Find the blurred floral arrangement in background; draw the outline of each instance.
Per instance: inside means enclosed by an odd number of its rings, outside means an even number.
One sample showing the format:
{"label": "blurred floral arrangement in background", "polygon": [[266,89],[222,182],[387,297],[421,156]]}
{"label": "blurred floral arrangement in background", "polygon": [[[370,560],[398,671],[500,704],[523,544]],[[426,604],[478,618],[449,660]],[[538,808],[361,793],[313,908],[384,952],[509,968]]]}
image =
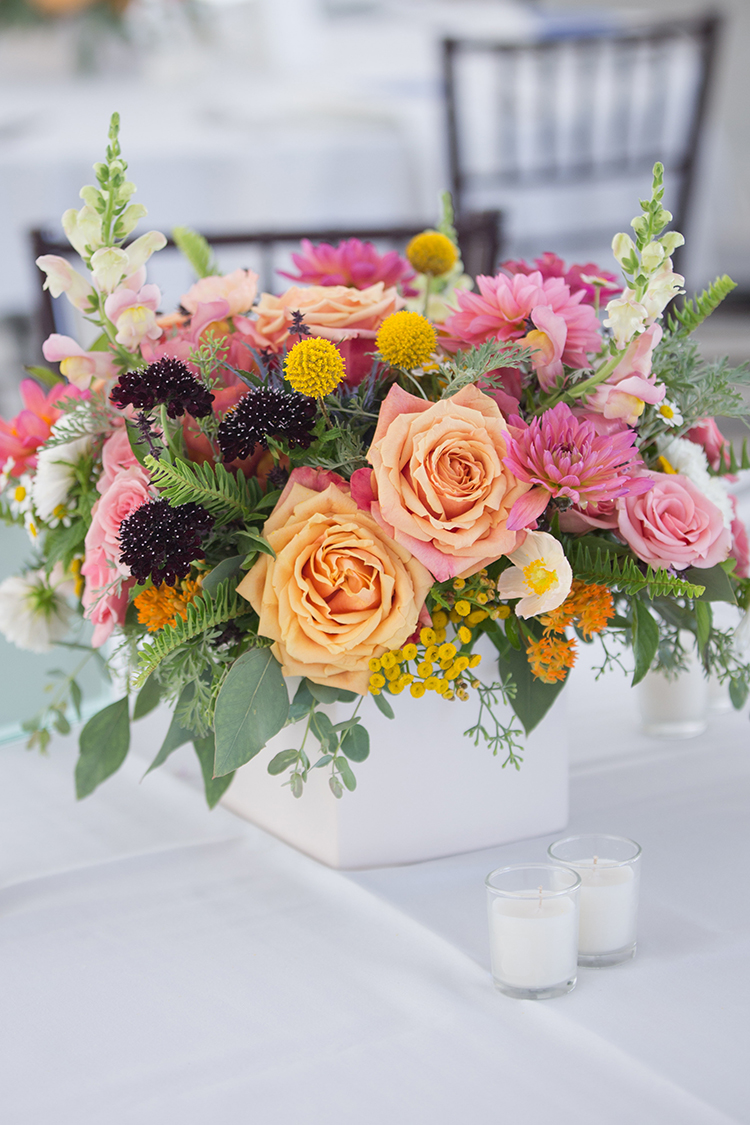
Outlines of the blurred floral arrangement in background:
{"label": "blurred floral arrangement in background", "polygon": [[[154,230],[127,242],[146,210],[133,202],[114,114],[105,162],[95,165],[96,185],[82,188],[83,207],[62,216],[65,233],[87,269],[82,274],[61,256],[38,259],[53,297],[64,295],[98,330],[91,348],[55,333],[44,344],[45,358],[60,369],[34,368],[22,384],[23,410],[0,427],[0,515],[28,530],[35,556],[27,571],[0,584],[0,628],[8,639],[37,653],[67,643],[116,673],[123,694],[83,725],[75,778],[82,797],[118,768],[128,752],[131,725],[165,699],[174,709],[170,729],[151,769],[190,741],[201,763],[209,804],[216,803],[237,769],[289,723],[301,732],[301,745],[277,754],[268,765],[299,797],[311,769],[326,769],[336,797],[357,784],[351,765],[368,757],[367,707],[394,717],[393,697],[405,693],[438,709],[476,699],[479,713],[465,735],[519,767],[523,741],[562,690],[580,645],[601,638],[602,670],[629,661],[635,684],[653,667],[673,676],[685,667],[687,630],[709,674],[728,684],[735,707],[748,698],[750,668],[734,633],[715,627],[712,602],[750,605],[747,538],[730,491],[735,472],[750,467],[746,445],[738,457],[712,418],[746,413],[737,386],[750,383],[748,371],[703,361],[689,336],[734,286],[726,276],[663,319],[683,283],[670,258],[683,239],[666,228],[661,165],[655,166],[652,197],[612,247],[622,278],[591,263],[569,267],[551,252],[534,262],[507,261],[495,277],[467,278],[461,262],[448,198],[439,227],[414,237],[403,256],[351,239],[336,247],[303,242],[282,294],[260,293],[252,270],[220,275],[205,239],[182,227],[173,234],[198,276],[176,311],[162,312],[159,288],[146,280],[146,263],[167,241]],[[82,710],[75,673],[57,685],[48,707],[26,724],[31,744],[42,748]],[[334,700],[352,703],[352,717],[334,727],[324,709]],[[498,655],[483,681],[480,641]],[[300,677],[290,701],[286,678]]]}

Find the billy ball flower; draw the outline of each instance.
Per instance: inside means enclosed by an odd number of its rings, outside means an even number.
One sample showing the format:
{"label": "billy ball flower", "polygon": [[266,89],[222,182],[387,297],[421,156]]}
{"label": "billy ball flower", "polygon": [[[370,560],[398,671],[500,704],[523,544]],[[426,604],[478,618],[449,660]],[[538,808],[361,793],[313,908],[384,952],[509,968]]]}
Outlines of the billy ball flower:
{"label": "billy ball flower", "polygon": [[285,378],[297,392],[312,397],[323,397],[329,394],[344,380],[346,373],[343,358],[333,343],[321,337],[310,337],[301,340],[290,349],[285,360]]}
{"label": "billy ball flower", "polygon": [[250,456],[258,443],[267,449],[267,437],[284,438],[291,448],[308,448],[312,439],[311,430],[315,419],[316,407],[314,402],[305,397],[267,388],[258,388],[245,395],[236,406],[227,412],[219,426],[217,437],[225,462]]}
{"label": "billy ball flower", "polygon": [[376,342],[378,350],[385,361],[396,367],[408,370],[422,366],[434,352],[437,340],[436,331],[430,322],[418,313],[404,310],[395,313],[385,319],[378,332]]}
{"label": "billy ball flower", "polygon": [[418,272],[438,276],[446,273],[454,267],[458,260],[458,251],[455,245],[446,235],[434,230],[427,230],[411,239],[406,249],[406,254],[410,263]]}
{"label": "billy ball flower", "polygon": [[139,583],[143,584],[150,578],[157,587],[163,582],[171,586],[187,575],[193,560],[203,557],[202,541],[213,527],[214,519],[205,509],[192,502],[173,507],[165,500],[158,500],[142,505],[120,524],[121,562],[128,567]]}
{"label": "billy ball flower", "polygon": [[126,372],[122,375],[110,395],[111,402],[120,409],[130,404],[141,410],[149,410],[158,405],[165,405],[169,418],[176,418],[187,412],[195,418],[205,417],[212,413],[213,394],[193,376],[188,367],[177,358],[166,356],[144,368]]}

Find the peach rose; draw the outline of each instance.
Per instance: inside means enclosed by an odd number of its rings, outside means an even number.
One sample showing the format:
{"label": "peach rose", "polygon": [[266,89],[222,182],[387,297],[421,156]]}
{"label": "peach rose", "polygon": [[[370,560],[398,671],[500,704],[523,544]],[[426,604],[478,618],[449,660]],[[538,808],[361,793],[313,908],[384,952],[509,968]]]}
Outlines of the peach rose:
{"label": "peach rose", "polygon": [[641,560],[655,567],[671,567],[679,571],[687,567],[710,568],[728,558],[732,543],[731,531],[725,526],[722,512],[683,474],[666,474],[648,472],[643,474],[655,481],[652,489],[644,494],[630,494],[618,500],[618,516],[619,534]]}
{"label": "peach rose", "polygon": [[312,335],[323,337],[335,343],[354,337],[363,337],[374,340],[380,325],[385,318],[405,305],[395,287],[387,288],[380,282],[362,290],[341,286],[292,287],[279,296],[263,293],[256,308],[256,319],[236,326],[253,339],[255,346],[279,351],[288,335],[293,311],[300,311]]}
{"label": "peach rose", "polygon": [[304,675],[315,682],[367,694],[369,678],[368,660],[405,643],[415,629],[432,578],[425,568],[404,548],[393,542],[370,516],[359,510],[345,483],[329,483],[329,476],[305,477],[314,487],[299,483],[295,471],[263,530],[277,557],[262,555],[237,588],[259,614],[259,633],[274,640],[272,650],[286,676]]}
{"label": "peach rose", "polygon": [[[471,384],[449,399],[431,403],[394,386],[382,404],[375,434],[368,456],[373,468],[371,514],[394,539],[412,552],[439,581],[475,573],[490,562],[519,548],[526,533],[507,530],[506,522],[513,503],[531,487],[517,479],[503,463],[507,452],[508,427],[496,403]],[[361,478],[369,471],[360,469],[353,487],[360,496]]]}

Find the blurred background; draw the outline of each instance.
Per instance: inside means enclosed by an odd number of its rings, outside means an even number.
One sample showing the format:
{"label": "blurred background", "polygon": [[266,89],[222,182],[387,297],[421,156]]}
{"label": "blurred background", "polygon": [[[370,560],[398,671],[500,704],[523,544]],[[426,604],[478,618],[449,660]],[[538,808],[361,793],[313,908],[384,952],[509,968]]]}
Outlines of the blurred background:
{"label": "blurred background", "polygon": [[[122,148],[149,216],[141,230],[190,225],[207,234],[239,236],[219,249],[221,267],[258,266],[258,247],[239,238],[261,233],[418,229],[437,222],[439,191],[450,187],[460,216],[490,215],[492,256],[533,258],[551,249],[567,259],[613,267],[609,245],[614,231],[627,229],[638,197],[648,195],[654,159],[667,165],[666,203],[689,242],[679,262],[690,292],[726,271],[739,288],[697,337],[706,356],[726,355],[736,364],[750,358],[750,2],[723,0],[709,8],[676,0],[652,0],[648,7],[600,0],[588,7],[574,0],[42,0],[0,0],[0,416],[17,414],[23,366],[40,362],[46,325],[31,230],[60,239],[59,218],[92,179],[91,164],[103,155],[110,113],[120,111]],[[38,707],[41,662],[0,642],[0,737],[14,733],[17,717]],[[171,310],[192,278],[176,257],[165,253],[149,270]],[[17,571],[29,551],[24,534],[0,528],[0,579]],[[291,248],[287,243],[269,264],[278,268]],[[286,282],[271,274],[265,286],[282,289]],[[741,424],[732,423],[725,432],[741,437]]]}

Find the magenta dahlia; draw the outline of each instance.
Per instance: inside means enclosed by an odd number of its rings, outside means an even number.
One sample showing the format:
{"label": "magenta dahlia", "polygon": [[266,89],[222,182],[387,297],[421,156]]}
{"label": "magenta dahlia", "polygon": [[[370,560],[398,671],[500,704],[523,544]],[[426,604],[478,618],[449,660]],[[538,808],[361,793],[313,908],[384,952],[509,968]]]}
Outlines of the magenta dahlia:
{"label": "magenta dahlia", "polygon": [[313,244],[309,239],[303,239],[301,243],[303,253],[292,253],[292,258],[299,273],[295,274],[279,271],[285,277],[303,285],[344,286],[363,289],[382,281],[386,287],[400,286],[405,296],[416,296],[419,291],[409,286],[415,275],[408,262],[395,251],[380,254],[372,243],[352,238],[341,242],[336,246],[326,243]]}
{"label": "magenta dahlia", "polygon": [[607,284],[600,285],[599,302],[602,308],[613,297],[622,292],[622,287],[615,274],[603,270],[594,263],[574,264],[567,270],[563,260],[553,253],[547,252],[535,260],[533,265],[521,260],[506,260],[500,266],[510,274],[523,274],[528,275],[537,270],[541,273],[544,280],[554,277],[561,277],[569,287],[573,294],[580,289],[584,291],[583,303],[595,305],[596,286],[591,279],[594,278]]}
{"label": "magenta dahlia", "polygon": [[503,464],[519,479],[534,486],[513,505],[507,523],[508,529],[519,530],[529,526],[544,510],[552,497],[567,497],[578,507],[614,500],[627,494],[649,491],[651,481],[638,473],[646,471],[635,444],[636,434],[630,429],[604,436],[598,435],[590,422],[576,418],[567,405],[560,403],[526,426],[517,418],[511,419],[511,426],[519,426]]}

